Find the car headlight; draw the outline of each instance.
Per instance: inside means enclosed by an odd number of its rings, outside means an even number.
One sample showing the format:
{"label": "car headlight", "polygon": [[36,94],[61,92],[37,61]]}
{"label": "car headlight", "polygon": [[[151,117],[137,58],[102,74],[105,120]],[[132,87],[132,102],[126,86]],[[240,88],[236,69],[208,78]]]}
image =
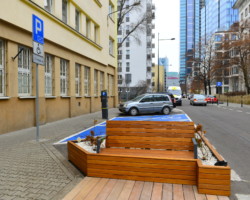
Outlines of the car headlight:
{"label": "car headlight", "polygon": [[127,107],[127,104],[124,104],[124,107]]}

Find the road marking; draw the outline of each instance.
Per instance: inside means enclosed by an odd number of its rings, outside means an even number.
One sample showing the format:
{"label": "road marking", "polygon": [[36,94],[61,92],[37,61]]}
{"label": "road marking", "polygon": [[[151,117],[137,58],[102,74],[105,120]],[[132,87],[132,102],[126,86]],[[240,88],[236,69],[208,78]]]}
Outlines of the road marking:
{"label": "road marking", "polygon": [[234,181],[243,181],[237,173],[232,169],[231,170],[231,180]]}
{"label": "road marking", "polygon": [[236,196],[238,200],[249,200],[250,199],[250,195],[248,194],[249,195],[241,194],[235,194],[235,196]]}

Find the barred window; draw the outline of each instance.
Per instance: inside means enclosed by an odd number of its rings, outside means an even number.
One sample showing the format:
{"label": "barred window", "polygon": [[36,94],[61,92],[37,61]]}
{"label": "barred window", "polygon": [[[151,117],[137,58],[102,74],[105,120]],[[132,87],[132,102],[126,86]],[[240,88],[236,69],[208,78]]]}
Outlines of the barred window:
{"label": "barred window", "polygon": [[85,96],[89,96],[90,94],[90,69],[89,67],[85,67],[84,70],[84,92]]}
{"label": "barred window", "polygon": [[104,72],[100,72],[100,89],[101,91],[104,90]]}
{"label": "barred window", "polygon": [[98,71],[96,70],[94,70],[94,95],[97,96],[98,94]]}
{"label": "barred window", "polygon": [[113,92],[114,81],[114,77],[112,75],[108,75],[108,95],[110,96],[114,95]]}
{"label": "barred window", "polygon": [[18,51],[18,52],[22,51],[21,52],[18,56],[18,94],[24,96],[31,96],[32,92],[32,71],[31,56],[31,52],[29,48],[19,46]]}
{"label": "barred window", "polygon": [[76,96],[80,96],[81,94],[81,65],[76,63],[75,66],[75,90]]}
{"label": "barred window", "polygon": [[62,59],[60,61],[60,94],[63,96],[67,96],[68,94],[68,62],[66,60]]}
{"label": "barred window", "polygon": [[53,92],[53,57],[51,55],[47,54],[45,56],[45,96],[52,96]]}

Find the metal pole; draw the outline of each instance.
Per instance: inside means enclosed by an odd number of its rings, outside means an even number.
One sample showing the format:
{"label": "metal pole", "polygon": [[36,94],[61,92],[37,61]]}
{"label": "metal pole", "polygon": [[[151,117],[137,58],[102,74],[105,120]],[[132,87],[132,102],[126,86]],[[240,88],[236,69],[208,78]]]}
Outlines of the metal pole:
{"label": "metal pole", "polygon": [[241,97],[241,107],[243,107],[243,94]]}
{"label": "metal pole", "polygon": [[38,81],[39,77],[38,68],[38,64],[36,64],[36,141],[39,142],[39,79]]}
{"label": "metal pole", "polygon": [[227,107],[228,105],[228,95],[227,97]]}
{"label": "metal pole", "polygon": [[158,34],[158,62],[157,60],[158,64],[158,74],[157,87],[157,92],[159,92],[159,73],[160,75],[159,71],[160,67],[159,69],[159,32]]}

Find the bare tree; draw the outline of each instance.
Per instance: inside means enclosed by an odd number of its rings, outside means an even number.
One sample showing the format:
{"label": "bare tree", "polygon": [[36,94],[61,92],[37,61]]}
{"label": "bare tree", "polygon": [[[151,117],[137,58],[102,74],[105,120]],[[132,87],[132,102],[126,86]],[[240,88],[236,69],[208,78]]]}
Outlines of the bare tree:
{"label": "bare tree", "polygon": [[130,6],[125,3],[129,1],[125,0],[118,0],[118,15],[117,30],[118,32],[122,30],[122,25],[126,22],[126,18],[127,14],[132,14],[135,12],[140,14],[136,21],[131,22],[128,30],[124,30],[123,32],[123,36],[122,40],[118,43],[118,48],[121,47],[124,42],[130,36],[134,38],[140,45],[141,42],[140,37],[140,33],[145,32],[146,30],[146,22],[152,20],[153,16],[154,18],[154,12],[153,14],[151,4],[147,4],[147,11],[143,13],[143,6],[140,2],[146,0],[134,0],[134,1]]}

